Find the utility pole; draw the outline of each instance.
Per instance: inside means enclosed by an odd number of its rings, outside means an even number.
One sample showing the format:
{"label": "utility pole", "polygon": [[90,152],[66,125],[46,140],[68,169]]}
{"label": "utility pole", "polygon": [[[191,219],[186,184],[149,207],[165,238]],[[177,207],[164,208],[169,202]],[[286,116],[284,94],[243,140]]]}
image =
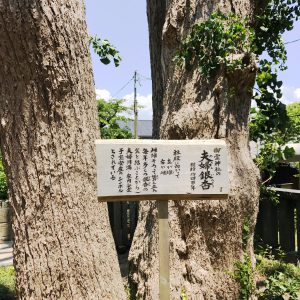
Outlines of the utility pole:
{"label": "utility pole", "polygon": [[137,71],[135,71],[134,74],[134,138],[137,139],[138,139],[138,111],[137,94]]}

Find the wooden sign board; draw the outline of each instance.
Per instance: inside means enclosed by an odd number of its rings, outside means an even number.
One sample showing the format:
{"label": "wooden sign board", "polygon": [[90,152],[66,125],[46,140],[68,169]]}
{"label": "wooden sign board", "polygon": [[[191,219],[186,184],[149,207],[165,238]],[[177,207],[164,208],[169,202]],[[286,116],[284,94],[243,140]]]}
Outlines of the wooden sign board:
{"label": "wooden sign board", "polygon": [[229,186],[227,152],[225,141],[221,140],[97,140],[96,143],[98,199],[101,201],[157,200],[196,199],[222,199],[227,198]]}

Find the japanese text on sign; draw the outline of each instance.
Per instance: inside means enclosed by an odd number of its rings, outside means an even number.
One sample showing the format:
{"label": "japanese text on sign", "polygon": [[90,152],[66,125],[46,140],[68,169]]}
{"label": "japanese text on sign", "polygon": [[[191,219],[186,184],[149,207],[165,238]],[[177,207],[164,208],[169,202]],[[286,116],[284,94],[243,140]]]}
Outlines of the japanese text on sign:
{"label": "japanese text on sign", "polygon": [[215,140],[167,141],[131,140],[102,140],[97,142],[97,152],[98,196],[116,196],[136,195],[191,194],[224,194],[228,193],[227,149],[224,141]]}

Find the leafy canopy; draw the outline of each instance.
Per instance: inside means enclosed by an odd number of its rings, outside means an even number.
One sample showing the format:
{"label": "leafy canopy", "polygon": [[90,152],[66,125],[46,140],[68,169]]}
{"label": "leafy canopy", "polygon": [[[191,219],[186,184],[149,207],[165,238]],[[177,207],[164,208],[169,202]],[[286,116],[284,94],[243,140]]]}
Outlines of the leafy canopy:
{"label": "leafy canopy", "polygon": [[106,139],[127,139],[132,138],[132,134],[129,128],[125,126],[125,128],[120,126],[120,122],[126,124],[132,119],[129,118],[123,115],[126,114],[131,114],[132,109],[124,105],[125,100],[121,99],[112,99],[106,102],[103,98],[97,101],[98,115],[99,125],[101,134],[101,138]]}
{"label": "leafy canopy", "polygon": [[284,135],[283,144],[293,139],[293,135],[290,131],[290,119],[286,111],[285,106],[281,103],[282,93],[281,89],[282,85],[282,81],[278,81],[277,74],[278,69],[285,70],[286,68],[287,53],[283,42],[282,35],[285,31],[289,31],[293,29],[294,20],[298,20],[300,13],[300,0],[289,0],[285,1],[279,0],[268,1],[266,6],[255,19],[255,52],[258,57],[265,52],[269,58],[260,60],[259,64],[259,68],[257,76],[257,84],[258,88],[255,93],[254,98],[257,104],[257,109],[252,109],[252,119],[250,133],[253,140],[259,139],[264,140],[267,134],[277,131],[278,135]]}
{"label": "leafy canopy", "polygon": [[254,38],[254,32],[250,27],[246,20],[232,13],[226,15],[220,12],[217,12],[212,14],[208,20],[204,22],[194,24],[191,30],[191,32],[182,43],[176,54],[174,61],[179,65],[185,64],[186,67],[196,63],[201,74],[205,76],[214,75],[221,65],[225,65],[230,70],[242,68],[246,65],[241,58],[235,56],[236,54],[245,53],[245,52],[250,53]]}
{"label": "leafy canopy", "polygon": [[300,142],[300,102],[297,102],[290,104],[286,107],[288,118],[289,116],[290,123],[289,130],[292,136],[291,141],[296,142]]}

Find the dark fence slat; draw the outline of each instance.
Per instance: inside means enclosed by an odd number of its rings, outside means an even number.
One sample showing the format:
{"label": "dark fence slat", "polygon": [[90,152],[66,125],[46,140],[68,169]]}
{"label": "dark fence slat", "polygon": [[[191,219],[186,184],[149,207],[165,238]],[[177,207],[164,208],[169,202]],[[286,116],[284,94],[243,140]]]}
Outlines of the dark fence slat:
{"label": "dark fence slat", "polygon": [[122,246],[124,246],[128,247],[129,245],[129,240],[128,233],[129,235],[128,224],[128,202],[123,202],[122,203],[121,221],[122,223]]}
{"label": "dark fence slat", "polygon": [[261,231],[262,229],[261,236],[262,240],[268,245],[272,246],[274,248],[278,248],[279,243],[278,242],[278,217],[277,206],[272,203],[272,202],[268,200],[265,200],[261,202],[261,217],[263,221],[262,224]]}
{"label": "dark fence slat", "polygon": [[138,214],[138,202],[108,202],[108,208],[110,223],[116,247],[119,252],[123,252],[130,249],[129,248],[131,245],[135,229],[137,224]]}
{"label": "dark fence slat", "polygon": [[122,202],[115,202],[113,206],[113,233],[115,241],[117,248],[122,245],[122,233],[121,214],[121,210]]}
{"label": "dark fence slat", "polygon": [[[297,251],[300,252],[300,194],[298,190],[284,189],[277,189],[281,196],[280,197],[280,202],[277,206],[266,200],[260,203],[260,207],[255,234],[258,242],[263,241],[263,243],[271,246],[275,249],[279,247],[286,252],[295,251],[297,247]],[[113,202],[108,204],[110,221],[116,246],[120,250],[125,248],[129,249],[133,238],[138,218],[138,202]],[[297,246],[295,244],[295,226],[297,229]],[[296,210],[296,216],[297,224],[295,224],[295,208]],[[280,237],[278,240],[278,233]]]}
{"label": "dark fence slat", "polygon": [[129,207],[130,205],[130,236],[131,242],[132,242],[134,234],[135,229],[137,224],[138,216],[138,202],[130,202]]}
{"label": "dark fence slat", "polygon": [[260,243],[262,239],[262,234],[263,222],[262,213],[261,204],[259,204],[259,211],[257,216],[257,220],[255,230],[255,243]]}
{"label": "dark fence slat", "polygon": [[[255,239],[257,243],[263,242],[263,244],[269,245],[276,249],[279,247],[287,253],[296,251],[300,254],[300,190],[276,188],[275,189],[280,195],[280,201],[278,205],[273,205],[270,201],[266,200],[260,202],[258,217],[255,232]],[[296,237],[297,235],[297,246],[296,243]]]}
{"label": "dark fence slat", "polygon": [[297,226],[297,249],[299,255],[300,253],[300,201],[297,201],[296,204],[296,210]]}
{"label": "dark fence slat", "polygon": [[280,245],[282,249],[286,252],[296,251],[295,250],[295,234],[294,213],[294,207],[295,209],[294,203],[287,198],[284,194],[285,193],[280,193],[279,214],[279,227]]}

